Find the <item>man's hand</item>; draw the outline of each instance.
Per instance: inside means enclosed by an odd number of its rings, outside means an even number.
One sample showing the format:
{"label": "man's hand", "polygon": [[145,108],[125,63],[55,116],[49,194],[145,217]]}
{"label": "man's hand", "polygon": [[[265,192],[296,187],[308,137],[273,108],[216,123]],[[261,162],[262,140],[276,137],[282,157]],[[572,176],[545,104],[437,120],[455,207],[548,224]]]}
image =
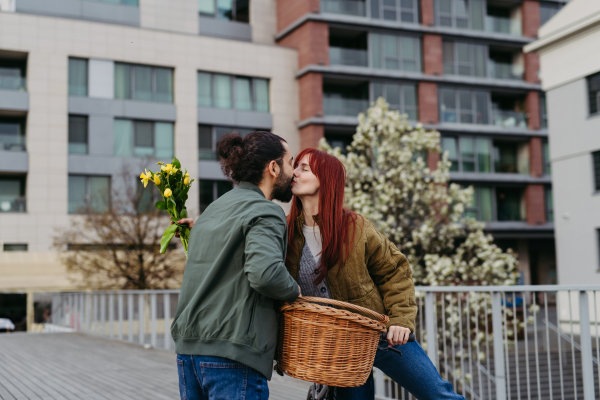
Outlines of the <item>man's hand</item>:
{"label": "man's hand", "polygon": [[390,326],[387,333],[387,339],[389,346],[400,345],[405,344],[408,340],[409,336],[411,332],[410,329],[399,326]]}
{"label": "man's hand", "polygon": [[[195,223],[195,222],[193,219],[189,218],[183,218],[176,222],[179,224],[187,224],[191,230]],[[175,234],[176,238],[180,236],[179,231],[178,229]],[[173,224],[173,221],[171,221],[170,224]]]}
{"label": "man's hand", "polygon": [[299,296],[300,297],[302,297],[301,288],[298,284]]}

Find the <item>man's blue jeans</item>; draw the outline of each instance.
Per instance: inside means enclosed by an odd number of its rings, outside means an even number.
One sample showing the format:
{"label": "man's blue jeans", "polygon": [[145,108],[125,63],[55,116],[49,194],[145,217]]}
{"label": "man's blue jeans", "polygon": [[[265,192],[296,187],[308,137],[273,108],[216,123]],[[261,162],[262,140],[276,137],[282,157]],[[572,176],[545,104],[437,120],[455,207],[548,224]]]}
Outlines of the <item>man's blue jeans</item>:
{"label": "man's blue jeans", "polygon": [[[418,342],[415,341],[393,347],[402,351],[402,355],[389,350],[377,350],[374,365],[419,400],[432,400],[455,399],[465,400],[463,396],[456,394],[449,382],[444,381]],[[363,386],[351,388],[336,388],[336,400],[374,400],[374,382],[372,372],[367,381]]]}
{"label": "man's blue jeans", "polygon": [[180,396],[181,400],[266,400],[269,396],[269,392],[266,378],[260,373],[248,366],[228,359],[218,357],[181,355],[177,354],[177,367],[178,371]]}

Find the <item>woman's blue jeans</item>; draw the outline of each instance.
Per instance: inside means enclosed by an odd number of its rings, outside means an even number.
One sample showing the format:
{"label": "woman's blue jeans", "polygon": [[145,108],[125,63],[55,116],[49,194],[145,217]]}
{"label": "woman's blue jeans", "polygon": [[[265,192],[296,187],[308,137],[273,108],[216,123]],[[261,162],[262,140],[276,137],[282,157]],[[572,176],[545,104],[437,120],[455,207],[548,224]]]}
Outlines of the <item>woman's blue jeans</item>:
{"label": "woman's blue jeans", "polygon": [[177,362],[180,396],[181,400],[266,400],[269,396],[267,380],[263,375],[252,368],[240,363],[227,359],[219,357],[182,355],[177,354]]}
{"label": "woman's blue jeans", "polygon": [[[401,351],[402,355],[389,350],[377,350],[374,362],[374,366],[411,393],[415,397],[419,400],[466,399],[453,391],[452,385],[448,382],[444,381],[418,342],[415,341],[393,347]],[[336,400],[374,400],[374,383],[372,372],[367,381],[363,386],[351,388],[336,388]]]}

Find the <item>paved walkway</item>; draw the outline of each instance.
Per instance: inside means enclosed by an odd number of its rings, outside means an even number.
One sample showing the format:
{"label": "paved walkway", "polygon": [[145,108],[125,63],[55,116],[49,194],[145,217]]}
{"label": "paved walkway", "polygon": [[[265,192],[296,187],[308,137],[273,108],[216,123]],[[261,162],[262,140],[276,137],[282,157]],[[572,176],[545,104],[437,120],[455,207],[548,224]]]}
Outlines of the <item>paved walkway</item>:
{"label": "paved walkway", "polygon": [[[131,400],[178,399],[178,382],[175,359],[175,354],[160,350],[147,350],[139,346],[113,340],[103,339],[76,333],[58,333],[54,334],[0,334],[0,399],[7,400],[19,399],[104,400]],[[269,384],[271,400],[305,400],[308,383],[287,377],[282,378],[275,374]]]}

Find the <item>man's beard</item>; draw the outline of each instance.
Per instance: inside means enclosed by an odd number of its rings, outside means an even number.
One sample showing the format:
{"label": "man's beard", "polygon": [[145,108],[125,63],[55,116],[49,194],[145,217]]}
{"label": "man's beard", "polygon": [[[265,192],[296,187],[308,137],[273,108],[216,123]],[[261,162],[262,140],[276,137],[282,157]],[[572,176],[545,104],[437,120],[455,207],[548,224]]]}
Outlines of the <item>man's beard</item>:
{"label": "man's beard", "polygon": [[293,195],[292,190],[292,186],[293,176],[286,176],[282,169],[275,182],[272,194],[274,199],[286,203],[292,199]]}

